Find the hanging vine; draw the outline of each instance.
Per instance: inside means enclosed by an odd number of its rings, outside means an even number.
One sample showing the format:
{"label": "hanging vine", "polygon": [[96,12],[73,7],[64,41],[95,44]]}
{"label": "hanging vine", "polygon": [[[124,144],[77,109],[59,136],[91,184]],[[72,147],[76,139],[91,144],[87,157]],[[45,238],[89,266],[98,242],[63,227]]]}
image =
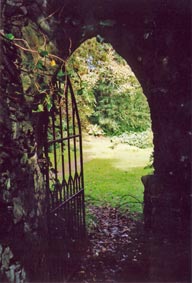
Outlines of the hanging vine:
{"label": "hanging vine", "polygon": [[[31,47],[28,41],[22,38],[17,38],[11,33],[3,33],[1,30],[0,34],[3,38],[5,40],[16,47],[20,50],[21,54],[22,61],[20,66],[18,66],[21,72],[21,77],[26,100],[32,105],[32,112],[42,112],[46,109],[49,113],[53,105],[53,101],[52,97],[55,90],[56,82],[64,83],[67,73],[66,69],[66,65],[67,59],[64,59],[56,55],[51,53],[50,46],[47,42],[47,38],[42,32],[36,36],[41,37],[42,44],[39,42],[37,42],[36,47]],[[71,40],[70,42],[69,52],[70,54]],[[13,63],[16,65],[19,63],[15,62]],[[63,95],[60,92],[59,95]]]}

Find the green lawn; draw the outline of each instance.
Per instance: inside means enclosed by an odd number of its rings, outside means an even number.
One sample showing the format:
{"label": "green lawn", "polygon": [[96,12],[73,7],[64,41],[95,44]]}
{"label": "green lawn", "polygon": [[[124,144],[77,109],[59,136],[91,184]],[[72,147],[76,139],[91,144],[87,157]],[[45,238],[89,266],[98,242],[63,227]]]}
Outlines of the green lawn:
{"label": "green lawn", "polygon": [[108,205],[114,207],[118,207],[125,211],[130,209],[132,211],[142,212],[143,193],[144,189],[143,185],[141,181],[141,176],[146,175],[152,173],[152,169],[136,168],[125,170],[118,169],[112,166],[115,160],[103,159],[94,159],[89,161],[84,164],[85,191],[85,195],[86,203],[90,204],[99,205]]}
{"label": "green lawn", "polygon": [[[86,204],[91,204],[99,206],[106,205],[114,207],[119,207],[122,211],[130,210],[133,212],[142,212],[143,194],[144,189],[143,185],[141,181],[141,176],[143,176],[152,173],[152,169],[140,167],[129,168],[127,165],[134,164],[134,160],[129,158],[129,159],[124,158],[122,165],[118,168],[116,167],[118,160],[107,158],[109,159],[94,158],[84,163],[85,194]],[[60,148],[57,148],[57,152],[58,172],[61,172],[61,152]],[[51,162],[54,163],[53,152],[49,154]],[[74,153],[75,152],[71,151],[71,158],[72,164],[74,159]],[[67,165],[68,159],[67,154],[65,151],[65,160]],[[77,157],[79,157],[79,152],[77,152]],[[61,178],[61,174],[59,174],[59,179]]]}

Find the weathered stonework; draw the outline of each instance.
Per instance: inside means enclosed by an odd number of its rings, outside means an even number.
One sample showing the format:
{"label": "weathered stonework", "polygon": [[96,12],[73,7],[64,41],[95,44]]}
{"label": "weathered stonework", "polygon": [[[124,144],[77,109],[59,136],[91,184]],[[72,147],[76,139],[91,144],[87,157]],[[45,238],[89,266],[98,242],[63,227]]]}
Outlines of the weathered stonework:
{"label": "weathered stonework", "polygon": [[[45,216],[46,218],[45,208],[45,191],[43,185],[42,175],[39,168],[37,157],[37,149],[32,121],[31,109],[27,103],[24,94],[21,81],[19,67],[21,63],[20,51],[8,40],[1,38],[1,71],[0,118],[0,145],[1,149],[0,154],[0,249],[1,253],[0,260],[0,282],[24,282],[28,279],[33,279],[40,267],[39,263],[43,257],[44,244],[42,242],[42,238],[46,233]],[[6,1],[0,1],[1,7],[1,30],[5,33],[12,33],[17,38],[22,38],[21,28],[26,22],[26,14],[25,1]],[[44,243],[46,238],[44,236]]]}

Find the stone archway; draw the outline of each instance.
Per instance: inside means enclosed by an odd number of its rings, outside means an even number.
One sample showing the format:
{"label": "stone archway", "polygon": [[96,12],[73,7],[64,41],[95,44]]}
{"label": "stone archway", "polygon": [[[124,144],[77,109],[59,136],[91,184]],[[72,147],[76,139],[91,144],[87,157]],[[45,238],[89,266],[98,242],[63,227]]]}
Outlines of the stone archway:
{"label": "stone archway", "polygon": [[[145,213],[146,221],[155,234],[164,238],[170,237],[171,241],[177,236],[182,239],[182,230],[189,234],[190,206],[189,196],[190,192],[190,129],[190,59],[190,22],[189,1],[174,2],[170,1],[127,1],[123,0],[119,1],[85,1],[68,2],[58,1],[55,7],[50,0],[50,13],[59,9],[59,13],[54,15],[51,22],[52,26],[55,40],[60,56],[67,56],[88,38],[99,35],[107,42],[111,43],[114,48],[129,64],[139,80],[146,96],[150,107],[154,137],[154,161],[155,175],[143,178],[145,189]],[[151,276],[156,281],[158,277],[162,280],[176,276],[176,269],[170,266],[172,258],[168,257],[168,264],[164,271],[166,275],[162,275],[162,270]],[[162,256],[154,264],[161,266]],[[164,248],[163,258],[166,258],[166,248]],[[181,264],[182,260],[178,260],[177,266]],[[190,242],[186,241],[186,247]]]}
{"label": "stone archway", "polygon": [[[50,1],[49,9],[50,13],[55,12],[53,18],[47,22],[53,28],[47,32],[53,34],[59,53],[62,55],[68,56],[70,52],[74,50],[86,39],[99,34],[107,42],[111,43],[114,48],[129,64],[138,78],[148,100],[151,113],[152,123],[152,127],[154,134],[154,159],[155,175],[145,181],[146,190],[149,191],[151,186],[153,187],[151,194],[156,196],[163,201],[168,197],[173,206],[173,214],[177,214],[189,215],[189,187],[190,165],[190,109],[189,105],[190,95],[190,85],[189,81],[190,69],[190,50],[189,46],[190,34],[189,24],[190,20],[190,14],[188,10],[188,1],[177,3],[158,1],[155,3],[152,1],[117,1],[85,1],[81,2],[77,1],[69,2],[57,1],[56,5]],[[41,22],[42,29],[45,29],[45,23]],[[56,12],[59,7],[59,13]]]}
{"label": "stone archway", "polygon": [[[113,45],[118,52],[129,64],[140,81],[149,103],[152,119],[152,126],[154,134],[154,157],[155,175],[143,179],[146,193],[145,197],[146,215],[150,227],[156,235],[162,234],[162,238],[179,239],[187,235],[184,259],[186,260],[186,251],[189,246],[190,218],[190,143],[191,133],[190,126],[191,122],[190,103],[190,65],[191,61],[190,44],[190,1],[166,1],[162,0],[156,1],[141,1],[125,0],[118,1],[104,0],[90,1],[86,0],[82,1],[75,0],[71,1],[46,1],[40,0],[31,4],[24,1],[1,1],[3,12],[7,22],[5,32],[12,30],[19,34],[18,18],[14,15],[21,15],[29,18],[33,21],[38,22],[41,28],[56,45],[60,56],[65,57],[79,46],[82,41],[98,34]],[[11,220],[11,224],[16,227],[16,232],[29,235],[28,241],[32,242],[36,234],[38,223],[34,222],[33,226],[28,225],[31,215],[33,219],[40,213],[41,217],[44,209],[33,196],[29,205],[30,209],[23,210],[27,202],[28,196],[27,190],[37,188],[37,184],[42,182],[37,177],[33,178],[38,171],[37,160],[31,158],[35,151],[35,144],[32,126],[30,119],[30,110],[21,89],[17,105],[22,105],[23,110],[13,108],[14,94],[10,103],[4,94],[1,99],[2,119],[0,120],[2,128],[2,144],[5,146],[1,157],[2,173],[1,184],[3,193],[8,190],[9,184],[16,195],[14,206],[19,225]],[[19,74],[15,70],[13,62],[17,58],[16,51],[7,49],[6,56],[11,60],[3,62],[7,73],[3,80],[3,93],[16,94]],[[174,272],[179,268],[190,263],[179,258],[172,272],[168,271],[171,266],[172,256],[167,261],[167,267],[163,269],[159,259],[154,263],[151,278],[155,281],[159,280],[163,281],[167,278],[175,278]],[[20,149],[27,148],[31,162],[27,162],[22,152],[8,151],[6,147],[7,143]],[[17,176],[23,176],[24,180],[32,178],[29,185],[25,182],[21,186],[21,179]],[[40,195],[41,203],[44,199],[44,194],[37,190],[37,195]],[[15,143],[14,131],[21,139]],[[7,78],[13,82],[12,88],[8,87]],[[19,126],[16,130],[13,118],[18,122]],[[10,168],[10,158],[16,158]],[[11,252],[8,256],[8,264],[11,258]],[[36,210],[30,214],[35,204]],[[27,137],[30,143],[25,143]],[[10,7],[3,9],[6,4]],[[4,200],[4,193],[0,200]],[[15,20],[17,25],[12,26]],[[162,247],[163,239],[159,245]],[[11,181],[8,180],[11,173]],[[5,249],[3,254],[9,251]],[[19,115],[23,111],[24,115]],[[43,227],[42,222],[39,227]]]}

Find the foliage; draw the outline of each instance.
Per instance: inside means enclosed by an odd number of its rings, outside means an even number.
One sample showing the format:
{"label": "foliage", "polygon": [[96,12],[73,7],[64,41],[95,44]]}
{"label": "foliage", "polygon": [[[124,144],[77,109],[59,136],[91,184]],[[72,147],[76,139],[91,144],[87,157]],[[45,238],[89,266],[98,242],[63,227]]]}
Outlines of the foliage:
{"label": "foliage", "polygon": [[3,36],[9,40],[12,40],[16,37],[11,33],[7,33],[9,34],[6,34]]}
{"label": "foliage", "polygon": [[151,130],[149,130],[142,132],[138,133],[134,132],[128,133],[124,133],[119,136],[114,136],[111,140],[112,142],[116,144],[121,143],[125,143],[130,145],[131,146],[135,146],[139,148],[144,148],[151,147],[153,146],[152,141],[152,134]]}
{"label": "foliage", "polygon": [[23,87],[26,94],[26,98],[33,106],[33,111],[42,112],[46,108],[49,112],[53,105],[53,97],[55,89],[53,82],[56,81],[63,83],[65,79],[66,74],[70,74],[77,98],[77,103],[80,110],[81,121],[84,128],[91,124],[96,125],[95,127],[100,127],[102,131],[109,135],[118,135],[128,131],[144,131],[150,127],[150,118],[148,106],[140,85],[133,73],[127,64],[114,50],[110,44],[104,43],[99,43],[95,38],[88,40],[77,49],[67,62],[67,67],[65,61],[51,53],[53,50],[53,45],[47,42],[46,36],[37,32],[35,27],[30,22],[23,30],[23,39],[16,39],[13,34],[9,33],[3,35],[21,49],[22,55],[22,77]]}
{"label": "foliage", "polygon": [[1,35],[20,50],[21,54],[22,61],[20,67],[22,84],[25,95],[25,98],[34,112],[43,112],[46,108],[49,112],[53,105],[53,97],[55,89],[54,82],[57,80],[63,82],[65,77],[65,72],[63,72],[64,63],[63,59],[51,53],[53,50],[51,43],[48,43],[45,35],[37,30],[36,26],[29,22],[29,24],[23,28],[22,32],[23,38],[17,38],[11,33],[3,34],[1,31]]}
{"label": "foliage", "polygon": [[153,151],[150,156],[149,161],[149,162],[145,168],[148,169],[146,168],[151,168],[152,169],[154,165],[154,151]]}
{"label": "foliage", "polygon": [[96,124],[94,125],[90,124],[89,126],[88,124],[87,130],[89,135],[98,136],[103,136],[104,134],[103,130]]}
{"label": "foliage", "polygon": [[76,90],[79,95],[78,99],[78,103],[83,111],[83,122],[88,123],[86,122],[99,125],[108,135],[118,135],[128,131],[144,131],[150,127],[150,117],[148,105],[145,97],[143,94],[141,86],[125,60],[120,57],[114,50],[110,44],[97,42],[96,37],[83,43],[74,53],[68,62],[68,68],[71,72],[71,79]]}

